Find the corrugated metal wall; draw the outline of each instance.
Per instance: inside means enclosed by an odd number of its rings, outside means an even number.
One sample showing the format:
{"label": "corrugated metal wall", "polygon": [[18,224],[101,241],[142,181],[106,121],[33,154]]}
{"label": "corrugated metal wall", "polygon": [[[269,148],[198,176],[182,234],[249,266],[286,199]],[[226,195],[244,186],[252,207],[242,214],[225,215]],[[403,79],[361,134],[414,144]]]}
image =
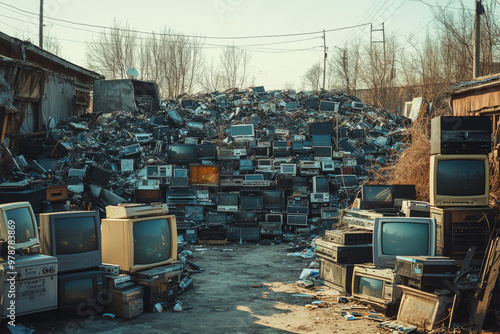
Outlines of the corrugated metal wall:
{"label": "corrugated metal wall", "polygon": [[62,119],[76,114],[75,107],[75,98],[76,92],[73,80],[71,80],[59,77],[51,73],[46,80],[44,94],[42,100],[42,113],[41,122],[47,124],[48,117],[52,117],[57,123]]}

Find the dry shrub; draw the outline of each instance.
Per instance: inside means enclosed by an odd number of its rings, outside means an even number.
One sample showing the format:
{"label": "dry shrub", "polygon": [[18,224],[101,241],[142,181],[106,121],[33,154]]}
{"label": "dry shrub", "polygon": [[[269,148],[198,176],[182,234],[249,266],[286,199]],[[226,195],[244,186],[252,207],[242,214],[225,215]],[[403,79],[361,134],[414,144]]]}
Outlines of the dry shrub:
{"label": "dry shrub", "polygon": [[427,119],[420,119],[411,126],[408,130],[408,147],[396,157],[396,164],[381,168],[377,170],[371,170],[371,174],[375,177],[369,184],[414,184],[416,188],[417,200],[424,201],[429,201],[429,167],[430,156],[429,125]]}
{"label": "dry shrub", "polygon": [[490,194],[489,198],[490,206],[498,209],[500,207],[499,202],[500,204],[500,170],[499,161],[495,151],[495,154],[489,154],[490,168]]}

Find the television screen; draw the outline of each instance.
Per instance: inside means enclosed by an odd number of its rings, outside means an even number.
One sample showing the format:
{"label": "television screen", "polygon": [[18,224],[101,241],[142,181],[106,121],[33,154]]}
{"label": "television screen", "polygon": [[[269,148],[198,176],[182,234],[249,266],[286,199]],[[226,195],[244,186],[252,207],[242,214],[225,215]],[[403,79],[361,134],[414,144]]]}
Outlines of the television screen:
{"label": "television screen", "polygon": [[195,145],[191,144],[175,144],[168,146],[168,161],[171,163],[175,163],[196,162],[196,156]]}
{"label": "television screen", "polygon": [[239,193],[218,193],[217,202],[218,205],[231,206],[237,206],[238,204],[239,197]]}
{"label": "television screen", "polygon": [[263,203],[263,197],[261,196],[241,196],[241,201],[240,205],[241,209],[246,210],[261,210],[264,208]]}
{"label": "television screen", "polygon": [[204,207],[200,205],[198,206],[192,206],[186,205],[184,215],[185,213],[185,219],[190,220],[200,221],[203,220],[204,212]]}
{"label": "television screen", "polygon": [[85,303],[89,297],[93,296],[94,288],[94,280],[90,277],[86,277],[88,278],[84,278],[76,280],[70,280],[65,283],[65,290],[70,293],[64,293],[64,303],[67,304],[77,305],[81,303]]}
{"label": "television screen", "polygon": [[441,195],[464,196],[468,196],[483,195],[485,191],[485,169],[483,160],[453,159],[455,160],[447,160],[439,161],[437,167],[437,182],[436,184],[437,194]]}
{"label": "television screen", "polygon": [[253,170],[253,160],[251,159],[240,159],[239,162],[239,166],[240,170]]}
{"label": "television screen", "polygon": [[283,215],[281,214],[267,214],[266,217],[266,222],[275,223],[283,223]]}
{"label": "television screen", "polygon": [[330,134],[320,134],[316,135],[312,135],[312,140],[313,146],[330,146],[332,143],[332,138]]}
{"label": "television screen", "polygon": [[212,185],[214,186],[219,184],[219,166],[205,165],[190,165],[190,183],[193,185]]}
{"label": "television screen", "polygon": [[47,255],[56,256],[58,261],[59,272],[65,272],[83,270],[98,267],[101,263],[101,247],[100,224],[100,218],[97,211],[62,211],[64,212],[40,213],[40,231],[41,253]]}
{"label": "television screen", "polygon": [[490,181],[489,160],[487,155],[475,154],[469,154],[453,155],[431,155],[430,160],[430,174],[429,201],[432,206],[489,206],[489,201]]}
{"label": "television screen", "polygon": [[138,222],[133,225],[134,246],[134,265],[149,265],[169,260],[171,255],[171,233],[168,222],[166,219],[157,218],[144,221]]}
{"label": "television screen", "polygon": [[328,181],[326,177],[313,177],[313,192],[316,193],[329,193],[329,188]]}
{"label": "television screen", "polygon": [[265,209],[284,209],[285,207],[285,195],[283,190],[264,190],[262,191],[263,201],[263,205]]}
{"label": "television screen", "polygon": [[384,287],[385,281],[378,279],[369,277],[359,276],[356,281],[356,285],[355,289],[357,292],[359,294],[376,298],[383,298]]}
{"label": "television screen", "polygon": [[362,209],[365,209],[392,208],[394,203],[393,200],[393,189],[391,185],[362,185]]}
{"label": "television screen", "polygon": [[335,177],[335,181],[338,187],[350,187],[357,186],[358,184],[356,175],[336,175]]}
{"label": "television screen", "polygon": [[196,157],[198,161],[204,160],[208,160],[212,161],[216,159],[217,155],[217,149],[215,145],[211,143],[203,143],[205,144],[200,144],[196,145]]}
{"label": "television screen", "polygon": [[315,146],[314,149],[314,156],[317,157],[332,158],[332,146]]}
{"label": "television screen", "polygon": [[435,256],[436,232],[436,224],[434,218],[400,217],[381,217],[374,220],[373,241],[373,262],[376,266],[388,268],[392,268],[395,264],[396,256]]}
{"label": "television screen", "polygon": [[308,216],[306,215],[287,215],[287,224],[290,225],[304,225],[302,226],[308,225]]}
{"label": "television screen", "polygon": [[97,230],[98,226],[96,225],[94,217],[90,216],[82,217],[76,215],[73,217],[69,217],[58,219],[54,219],[55,245],[56,255],[77,254],[98,250],[99,234]]}
{"label": "television screen", "polygon": [[[1,218],[4,222],[2,222],[0,230],[2,233],[1,239],[8,241],[10,240],[15,242],[13,245],[9,243],[10,246],[14,246],[15,249],[22,249],[31,247],[39,244],[38,230],[33,210],[29,202],[16,202],[14,203],[0,204]],[[9,231],[13,230],[15,238],[14,241],[10,236]]]}
{"label": "television screen", "polygon": [[336,108],[336,104],[338,104],[338,103],[331,101],[320,101],[320,104],[319,111],[326,112],[334,112]]}
{"label": "television screen", "polygon": [[84,310],[90,306],[92,302],[98,301],[102,300],[102,293],[105,287],[105,272],[96,270],[74,272],[61,274],[57,277],[58,310],[62,312],[78,312],[78,310]]}
{"label": "television screen", "polygon": [[257,224],[258,220],[258,216],[256,212],[252,212],[246,211],[248,212],[237,212],[236,215],[236,223],[239,224],[246,224],[250,225]]}
{"label": "television screen", "polygon": [[254,136],[254,128],[253,124],[247,124],[245,125],[232,125],[231,128],[231,136],[234,137],[250,136]]}
{"label": "television screen", "polygon": [[221,224],[227,223],[228,217],[226,213],[207,213],[207,223],[210,224]]}

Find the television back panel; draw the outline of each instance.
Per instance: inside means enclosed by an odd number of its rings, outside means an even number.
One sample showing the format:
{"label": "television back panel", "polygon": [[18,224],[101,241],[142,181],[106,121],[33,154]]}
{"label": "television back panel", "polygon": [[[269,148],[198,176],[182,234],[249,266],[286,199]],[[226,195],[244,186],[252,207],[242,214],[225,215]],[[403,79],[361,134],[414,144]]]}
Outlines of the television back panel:
{"label": "television back panel", "polygon": [[373,258],[372,251],[372,244],[347,245],[343,245],[327,241],[323,238],[315,239],[315,254],[323,258],[342,264],[351,264],[371,262]]}
{"label": "television back panel", "polygon": [[342,245],[349,245],[368,244],[372,244],[373,235],[373,231],[369,230],[326,230],[324,237],[325,241],[336,243]]}
{"label": "television back panel", "polygon": [[492,144],[491,137],[491,120],[489,116],[439,116],[431,119],[431,154],[490,154]]}
{"label": "television back panel", "polygon": [[340,264],[333,261],[324,258],[320,258],[320,262],[319,277],[322,282],[326,285],[335,289],[340,292],[351,293],[352,277],[353,270],[354,266],[353,264]]}

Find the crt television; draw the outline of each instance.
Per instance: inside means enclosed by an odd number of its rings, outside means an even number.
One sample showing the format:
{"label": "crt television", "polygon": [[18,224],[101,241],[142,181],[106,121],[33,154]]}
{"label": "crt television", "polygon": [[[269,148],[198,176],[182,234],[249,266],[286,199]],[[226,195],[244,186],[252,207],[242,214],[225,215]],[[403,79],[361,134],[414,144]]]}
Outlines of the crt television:
{"label": "crt television", "polygon": [[135,272],[152,268],[163,265],[169,264],[177,260],[177,235],[176,218],[172,215],[156,216],[136,218],[103,219],[101,223],[102,249],[102,262],[120,265],[120,270],[127,272]]}
{"label": "crt television", "polygon": [[361,194],[362,202],[361,200],[362,209],[368,210],[372,210],[384,208],[394,208],[393,191],[393,187],[390,185],[363,185],[361,190]]}
{"label": "crt television", "polygon": [[430,205],[439,207],[448,206],[488,206],[489,200],[489,163],[488,156],[479,154],[462,155],[431,155],[430,160]]}
{"label": "crt television", "polygon": [[190,165],[190,185],[209,186],[217,186],[219,183],[219,171],[220,165],[201,165],[195,164],[197,165]]}
{"label": "crt television", "polygon": [[284,210],[286,207],[286,201],[285,194],[284,190],[263,190],[262,193],[263,201],[263,205],[264,209],[271,210]]}
{"label": "crt television", "polygon": [[64,211],[62,212],[42,213],[39,215],[40,223],[40,233],[41,251],[43,255],[56,256],[58,263],[60,273],[96,268],[102,263],[101,256],[100,219],[99,215],[97,211]]}
{"label": "crt television", "polygon": [[235,217],[237,226],[238,225],[256,225],[259,221],[260,216],[257,212],[253,211],[242,211],[236,213],[236,217]]}
{"label": "crt television", "polygon": [[244,137],[254,137],[255,133],[253,124],[241,124],[239,125],[232,125],[231,128],[231,135],[233,138]]}
{"label": "crt television", "polygon": [[386,217],[375,218],[373,232],[373,262],[375,266],[387,268],[395,268],[396,256],[435,256],[436,246],[436,222],[434,218],[406,217]]}
{"label": "crt television", "polygon": [[39,250],[38,246],[40,242],[39,240],[38,229],[34,213],[30,203],[28,202],[15,202],[13,203],[0,204],[0,239],[8,243],[9,246],[13,246],[16,251],[21,251],[37,253]]}
{"label": "crt television", "polygon": [[106,285],[105,272],[98,270],[66,273],[58,275],[58,310],[61,312],[75,312],[79,315],[88,316],[92,316],[101,309],[99,303],[105,304],[111,302],[111,298],[110,294],[105,292]]}
{"label": "crt television", "polygon": [[187,163],[196,161],[196,152],[194,144],[174,144],[168,146],[168,163]]}

